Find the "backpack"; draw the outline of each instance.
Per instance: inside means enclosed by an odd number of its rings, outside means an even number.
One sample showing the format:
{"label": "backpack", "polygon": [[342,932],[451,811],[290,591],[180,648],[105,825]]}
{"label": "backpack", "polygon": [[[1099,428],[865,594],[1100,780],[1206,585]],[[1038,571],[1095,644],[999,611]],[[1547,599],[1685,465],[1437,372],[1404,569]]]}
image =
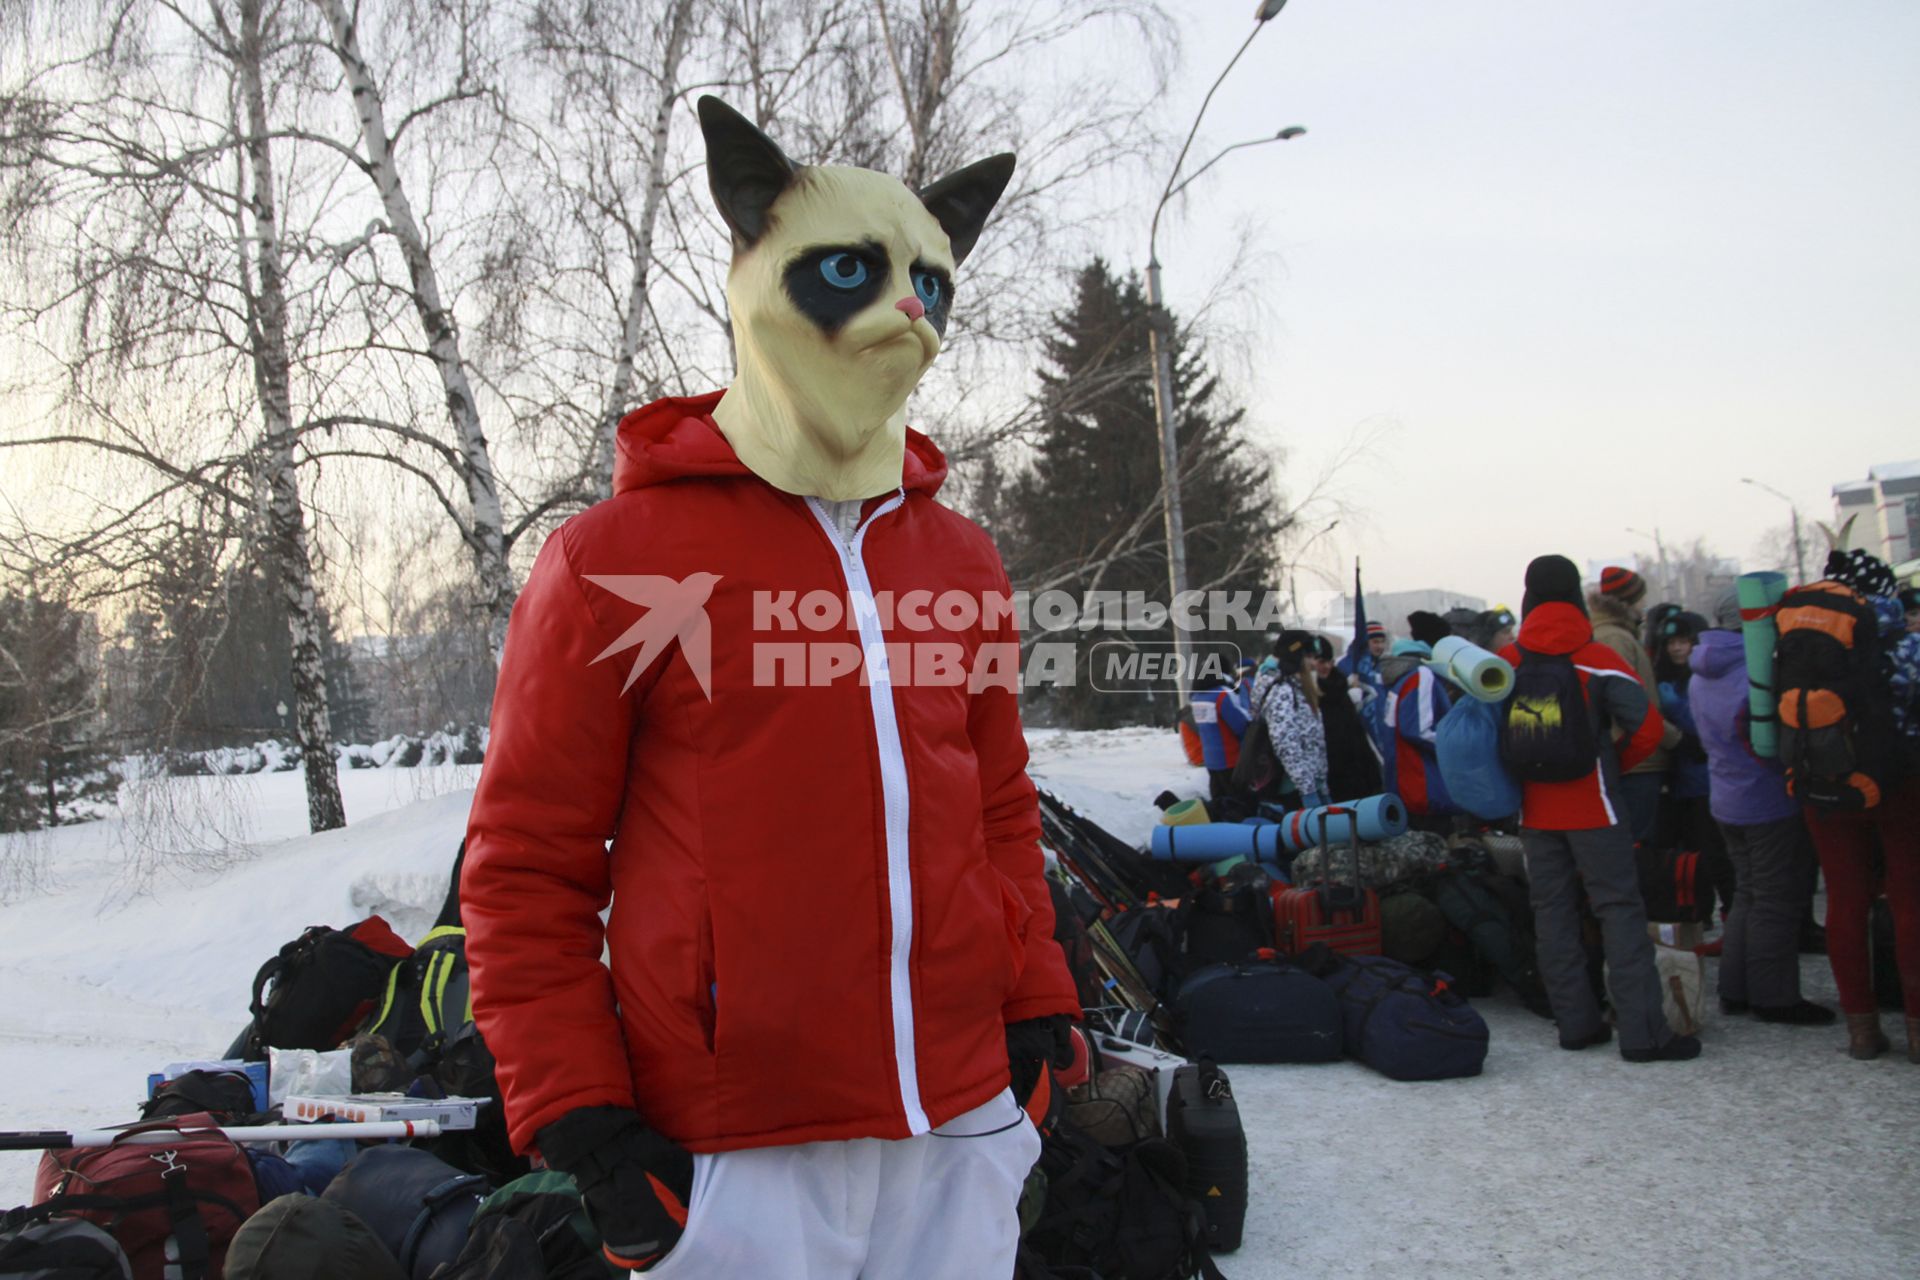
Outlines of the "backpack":
{"label": "backpack", "polygon": [[1539,1002],[1545,995],[1544,981],[1539,971],[1532,913],[1525,890],[1515,883],[1476,871],[1450,869],[1430,880],[1426,890],[1451,926],[1465,934],[1476,952],[1527,1001]]}
{"label": "backpack", "polygon": [[1194,968],[1213,963],[1236,963],[1274,945],[1270,877],[1259,865],[1242,861],[1222,875],[1209,878],[1187,896],[1185,951],[1188,965]]}
{"label": "backpack", "polygon": [[1083,913],[1083,904],[1092,908],[1092,915],[1097,918],[1097,907],[1093,907],[1084,889],[1076,885],[1070,886],[1050,874],[1047,879],[1055,920],[1053,936],[1062,951],[1082,1007],[1092,1007],[1104,1003],[1106,996],[1094,955],[1092,942],[1087,926],[1088,915]]}
{"label": "backpack", "polygon": [[1,1225],[11,1228],[19,1221],[56,1214],[77,1216],[107,1229],[127,1255],[134,1280],[213,1280],[221,1274],[229,1241],[259,1206],[253,1170],[244,1150],[213,1128],[214,1117],[202,1114],[133,1125],[123,1133],[176,1131],[180,1139],[163,1145],[119,1141],[107,1146],[46,1151],[35,1176],[35,1206],[10,1213]]}
{"label": "backpack", "polygon": [[1703,855],[1697,852],[1657,849],[1650,845],[1639,845],[1635,851],[1637,876],[1648,921],[1656,923],[1710,923],[1716,896]]}
{"label": "backpack", "polygon": [[1164,1001],[1170,996],[1188,970],[1185,949],[1186,911],[1181,907],[1154,903],[1118,912],[1106,922],[1109,932],[1123,950],[1155,997]]}
{"label": "backpack", "polygon": [[1521,648],[1511,694],[1504,705],[1499,734],[1499,761],[1522,782],[1562,782],[1578,780],[1593,772],[1597,766],[1599,741],[1580,672],[1567,655],[1542,654]]}
{"label": "backpack", "polygon": [[1438,906],[1427,897],[1411,888],[1401,888],[1381,895],[1381,938],[1382,954],[1415,967],[1425,966],[1445,944],[1449,923]]}
{"label": "backpack", "polygon": [[1476,817],[1492,822],[1520,812],[1522,790],[1503,762],[1501,752],[1502,713],[1495,705],[1470,698],[1457,701],[1436,727],[1436,757],[1442,780],[1453,802]]}
{"label": "backpack", "polygon": [[250,1007],[253,1019],[230,1055],[252,1061],[265,1060],[267,1047],[329,1051],[344,1043],[375,1003],[393,965],[413,951],[377,914],[341,931],[325,926],[311,926],[262,965],[255,976]]}
{"label": "backpack", "polygon": [[243,1072],[196,1069],[184,1073],[160,1086],[141,1107],[141,1120],[148,1120],[200,1113],[210,1114],[223,1123],[231,1123],[239,1117],[257,1114],[252,1081]]}
{"label": "backpack", "polygon": [[92,1222],[70,1218],[30,1221],[23,1219],[16,1225],[0,1225],[0,1280],[132,1280],[131,1264],[114,1238]]}
{"label": "backpack", "polygon": [[1186,1169],[1182,1151],[1161,1139],[1143,1141],[1122,1152],[1113,1152],[1063,1123],[1044,1142],[1039,1164],[1046,1178],[1047,1198],[1040,1215],[1021,1246],[1020,1273],[1029,1276],[1095,1276],[1107,1280],[1223,1280],[1207,1249],[1205,1215],[1185,1191]]}
{"label": "backpack", "polygon": [[[587,1215],[575,1180],[569,1175],[549,1168],[520,1177],[492,1193],[481,1205],[456,1265],[435,1278],[445,1280],[453,1276],[492,1277],[501,1280],[604,1280],[610,1271],[603,1257],[601,1238]],[[532,1245],[530,1264],[510,1268],[505,1260],[527,1253],[527,1242]]]}
{"label": "backpack", "polygon": [[453,1262],[462,1250],[471,1224],[489,1190],[484,1176],[461,1172],[429,1152],[415,1147],[385,1145],[370,1147],[356,1155],[326,1189],[322,1198],[341,1204],[364,1222],[412,1280],[427,1280],[440,1265]]}
{"label": "backpack", "polygon": [[1878,806],[1896,747],[1890,700],[1880,678],[1881,648],[1878,636],[1878,618],[1870,602],[1856,590],[1834,581],[1821,581],[1786,592],[1774,617],[1779,630],[1774,669],[1779,721],[1778,757],[1785,767],[1789,791],[1800,801],[1826,809],[1861,810]]}
{"label": "backpack", "polygon": [[1252,708],[1250,721],[1241,738],[1238,757],[1230,778],[1232,788],[1238,792],[1254,793],[1263,791],[1281,775],[1282,769],[1272,742],[1264,715],[1264,706],[1280,683],[1277,678]]}
{"label": "backpack", "polygon": [[1151,1073],[1137,1066],[1117,1060],[1100,1063],[1089,1081],[1068,1089],[1064,1115],[1067,1122],[1084,1135],[1110,1148],[1125,1148],[1145,1139],[1162,1137],[1156,1082]]}
{"label": "backpack", "polygon": [[380,1003],[354,1038],[356,1066],[353,1084],[356,1091],[410,1090],[416,1080],[427,1079],[448,1095],[494,1099],[494,1104],[480,1110],[473,1130],[449,1132],[423,1145],[456,1166],[504,1182],[528,1172],[529,1164],[514,1154],[507,1136],[495,1061],[473,1018],[470,975],[465,953],[467,932],[460,926],[441,926],[431,930],[408,958],[390,970]]}

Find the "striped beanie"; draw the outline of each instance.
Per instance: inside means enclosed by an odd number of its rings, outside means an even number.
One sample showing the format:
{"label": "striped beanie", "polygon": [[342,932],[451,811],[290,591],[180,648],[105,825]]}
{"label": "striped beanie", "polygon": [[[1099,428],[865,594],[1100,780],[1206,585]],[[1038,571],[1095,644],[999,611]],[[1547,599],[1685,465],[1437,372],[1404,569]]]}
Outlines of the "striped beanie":
{"label": "striped beanie", "polygon": [[1645,580],[1634,570],[1618,566],[1608,566],[1602,569],[1600,584],[1601,593],[1626,605],[1633,606],[1643,600],[1648,592]]}
{"label": "striped beanie", "polygon": [[1369,639],[1376,636],[1384,637],[1388,634],[1386,629],[1382,623],[1370,620],[1367,624],[1366,631]]}

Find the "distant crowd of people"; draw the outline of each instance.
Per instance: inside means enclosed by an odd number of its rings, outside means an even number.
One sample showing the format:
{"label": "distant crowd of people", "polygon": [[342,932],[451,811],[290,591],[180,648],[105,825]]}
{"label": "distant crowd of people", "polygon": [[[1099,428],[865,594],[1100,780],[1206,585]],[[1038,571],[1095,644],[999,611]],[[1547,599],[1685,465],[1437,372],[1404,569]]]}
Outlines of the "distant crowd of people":
{"label": "distant crowd of people", "polygon": [[[1563,1048],[1576,1051],[1613,1040],[1631,1062],[1693,1059],[1700,1042],[1666,1025],[1635,851],[1680,848],[1700,853],[1723,930],[1703,951],[1718,956],[1721,1011],[1786,1025],[1832,1025],[1835,1012],[1801,995],[1799,953],[1827,951],[1856,1059],[1887,1052],[1871,975],[1869,920],[1877,896],[1887,900],[1903,989],[1907,1058],[1920,1064],[1920,591],[1900,585],[1884,561],[1859,550],[1833,552],[1822,580],[1788,596],[1781,610],[1744,611],[1731,589],[1706,617],[1669,602],[1647,607],[1648,583],[1633,569],[1609,566],[1590,589],[1571,560],[1543,555],[1528,567],[1521,610],[1413,612],[1404,638],[1372,621],[1342,655],[1326,635],[1285,630],[1262,660],[1193,690],[1191,708],[1217,801],[1245,791],[1239,745],[1258,716],[1280,766],[1252,798],[1305,806],[1395,792],[1417,827],[1446,835],[1479,822],[1453,802],[1438,763],[1439,728],[1462,694],[1431,661],[1440,640],[1457,635],[1508,660],[1518,674],[1505,708],[1500,751],[1520,784],[1519,813],[1542,972]],[[1745,626],[1766,620],[1815,637],[1786,660],[1777,716],[1781,746],[1773,757],[1756,751]],[[1614,1023],[1607,1024],[1587,970],[1581,898],[1599,919]],[[1825,872],[1826,925],[1815,922],[1812,903]],[[1537,716],[1517,735],[1513,715]]]}

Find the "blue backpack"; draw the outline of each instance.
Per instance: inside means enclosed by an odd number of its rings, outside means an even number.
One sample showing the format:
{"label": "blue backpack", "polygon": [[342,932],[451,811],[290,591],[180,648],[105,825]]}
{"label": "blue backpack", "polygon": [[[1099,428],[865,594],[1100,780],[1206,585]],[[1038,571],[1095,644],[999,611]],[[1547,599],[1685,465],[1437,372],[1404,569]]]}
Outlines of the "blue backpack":
{"label": "blue backpack", "polygon": [[1436,727],[1436,753],[1441,777],[1453,803],[1479,818],[1491,821],[1508,817],[1521,810],[1522,788],[1503,763],[1500,752],[1501,716],[1497,705],[1467,698],[1456,703]]}

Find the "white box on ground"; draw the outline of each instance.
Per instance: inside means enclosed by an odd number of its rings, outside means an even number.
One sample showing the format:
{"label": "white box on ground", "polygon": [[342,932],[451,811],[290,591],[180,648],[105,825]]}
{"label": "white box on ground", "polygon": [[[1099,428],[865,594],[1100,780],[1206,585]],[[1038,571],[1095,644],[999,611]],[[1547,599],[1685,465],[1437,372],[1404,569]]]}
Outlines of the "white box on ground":
{"label": "white box on ground", "polygon": [[1153,1079],[1162,1133],[1166,1133],[1168,1105],[1175,1069],[1189,1064],[1183,1057],[1104,1034],[1098,1036],[1095,1048],[1102,1059],[1124,1062],[1147,1071]]}
{"label": "white box on ground", "polygon": [[451,1097],[440,1099],[420,1099],[397,1093],[331,1096],[311,1095],[290,1095],[284,1100],[282,1117],[289,1122],[310,1122],[330,1117],[349,1122],[410,1121],[433,1120],[444,1130],[469,1130],[474,1129],[478,1110],[492,1101],[488,1098]]}

